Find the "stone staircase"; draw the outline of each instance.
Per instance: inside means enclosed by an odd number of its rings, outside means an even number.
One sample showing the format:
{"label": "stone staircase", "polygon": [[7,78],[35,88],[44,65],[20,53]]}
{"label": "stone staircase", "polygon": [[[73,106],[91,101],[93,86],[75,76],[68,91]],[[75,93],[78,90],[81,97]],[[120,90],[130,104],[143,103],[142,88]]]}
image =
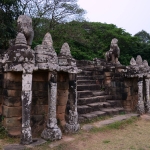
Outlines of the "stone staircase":
{"label": "stone staircase", "polygon": [[102,84],[104,84],[97,79],[100,79],[101,77],[101,81],[104,81],[104,72],[99,72],[99,73],[95,75],[93,70],[92,67],[84,67],[84,71],[82,67],[82,72],[77,75],[77,84],[78,102],[78,108],[79,118],[79,122],[84,122],[85,120],[89,120],[99,117],[111,115],[115,115],[120,114],[125,112],[122,106],[122,101],[120,100],[115,100],[113,95],[107,95],[104,90]]}

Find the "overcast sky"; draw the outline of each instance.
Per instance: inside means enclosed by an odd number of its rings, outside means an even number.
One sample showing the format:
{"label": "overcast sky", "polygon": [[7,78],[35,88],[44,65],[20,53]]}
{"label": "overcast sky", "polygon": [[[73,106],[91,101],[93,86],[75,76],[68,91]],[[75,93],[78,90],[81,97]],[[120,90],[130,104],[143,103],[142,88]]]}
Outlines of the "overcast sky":
{"label": "overcast sky", "polygon": [[99,22],[111,24],[111,23],[116,25],[117,27],[125,29],[126,32],[128,32],[133,35],[142,30],[144,30],[149,33],[150,33],[150,0],[78,0],[78,3],[80,7],[87,11],[87,13],[85,17],[88,21],[93,22]]}

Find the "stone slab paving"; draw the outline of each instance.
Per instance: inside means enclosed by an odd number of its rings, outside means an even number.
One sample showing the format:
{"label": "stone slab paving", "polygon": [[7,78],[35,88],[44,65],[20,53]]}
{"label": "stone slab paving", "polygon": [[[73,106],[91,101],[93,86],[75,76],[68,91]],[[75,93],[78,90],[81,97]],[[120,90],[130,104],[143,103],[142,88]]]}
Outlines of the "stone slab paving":
{"label": "stone slab paving", "polygon": [[36,146],[41,145],[47,142],[48,141],[46,141],[43,139],[39,138],[35,138],[34,140],[33,138],[33,143],[32,143],[28,145],[14,144],[7,145],[3,147],[3,150],[25,150],[27,148],[32,148]]}
{"label": "stone slab paving", "polygon": [[83,125],[82,128],[83,130],[88,131],[95,127],[99,128],[113,123],[119,121],[121,121],[129,119],[132,117],[139,117],[139,115],[137,114],[126,114],[124,115],[119,115],[115,116],[112,118],[106,120],[100,121],[90,124]]}
{"label": "stone slab paving", "polygon": [[50,144],[49,145],[50,148],[53,148],[60,145],[61,144],[68,142],[74,141],[76,139],[68,136],[63,136],[61,140],[53,142]]}

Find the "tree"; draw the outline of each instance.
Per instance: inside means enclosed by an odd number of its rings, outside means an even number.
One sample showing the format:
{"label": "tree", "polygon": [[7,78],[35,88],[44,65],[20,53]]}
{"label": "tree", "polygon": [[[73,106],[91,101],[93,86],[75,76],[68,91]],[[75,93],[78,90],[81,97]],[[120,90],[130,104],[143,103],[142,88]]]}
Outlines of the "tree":
{"label": "tree", "polygon": [[33,18],[33,22],[34,28],[38,26],[41,26],[42,24],[41,20],[43,20],[43,18],[47,19],[48,23],[47,29],[50,30],[50,29],[54,29],[57,24],[60,23],[73,20],[81,19],[82,17],[85,13],[86,12],[77,5],[77,0],[22,0],[22,12],[32,17]]}
{"label": "tree", "polygon": [[139,38],[142,44],[143,43],[150,43],[150,34],[143,30],[139,32],[134,35],[135,36]]}
{"label": "tree", "polygon": [[0,49],[3,50],[1,49],[6,49],[8,46],[8,40],[15,37],[16,33],[15,25],[14,22],[21,13],[20,8],[20,0],[1,0],[0,3],[0,34],[1,32],[0,37]]}

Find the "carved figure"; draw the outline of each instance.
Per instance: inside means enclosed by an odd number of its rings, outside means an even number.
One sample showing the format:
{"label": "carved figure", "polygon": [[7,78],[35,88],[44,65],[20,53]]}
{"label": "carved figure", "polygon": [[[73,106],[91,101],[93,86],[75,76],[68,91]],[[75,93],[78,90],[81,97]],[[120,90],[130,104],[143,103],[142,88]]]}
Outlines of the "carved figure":
{"label": "carved figure", "polygon": [[27,44],[29,46],[33,45],[32,44],[32,41],[34,36],[34,32],[32,26],[32,19],[29,17],[25,15],[20,15],[18,18],[17,22],[17,26],[18,32],[20,32],[24,34],[26,38]]}
{"label": "carved figure", "polygon": [[110,50],[105,53],[105,58],[107,62],[111,62],[119,64],[121,63],[119,62],[118,59],[120,55],[120,48],[118,46],[118,41],[115,37],[114,39],[112,39],[110,47]]}

